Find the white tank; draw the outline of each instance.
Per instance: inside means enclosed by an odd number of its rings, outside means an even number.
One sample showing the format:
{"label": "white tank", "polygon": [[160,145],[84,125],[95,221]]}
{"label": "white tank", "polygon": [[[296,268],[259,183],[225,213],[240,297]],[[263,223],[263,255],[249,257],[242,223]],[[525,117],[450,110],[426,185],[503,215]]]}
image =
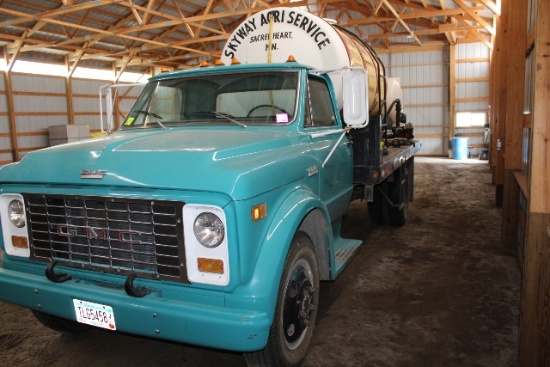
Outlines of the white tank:
{"label": "white tank", "polygon": [[[294,56],[297,62],[310,66],[318,70],[335,70],[330,74],[337,96],[339,106],[342,107],[342,69],[346,67],[359,66],[368,70],[369,90],[369,105],[371,114],[381,114],[381,102],[384,98],[386,88],[385,83],[384,68],[378,57],[359,39],[354,35],[334,25],[332,21],[326,20],[308,12],[293,8],[272,8],[257,13],[247,19],[236,28],[228,40],[222,52],[222,61],[228,65],[234,57],[243,64],[266,63],[282,63],[287,61],[290,55]],[[388,100],[388,106],[393,100]]]}
{"label": "white tank", "polygon": [[[399,78],[395,77],[386,78],[386,99],[388,102],[388,109],[391,103],[398,98],[403,103],[403,91],[401,87]],[[396,126],[396,108],[394,107],[389,113],[388,117],[392,123],[392,126]]]}

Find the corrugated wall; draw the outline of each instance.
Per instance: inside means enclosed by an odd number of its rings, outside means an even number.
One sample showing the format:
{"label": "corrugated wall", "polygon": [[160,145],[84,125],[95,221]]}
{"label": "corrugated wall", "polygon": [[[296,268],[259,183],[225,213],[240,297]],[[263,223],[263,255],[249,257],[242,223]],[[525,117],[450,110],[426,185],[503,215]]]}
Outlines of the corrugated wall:
{"label": "corrugated wall", "polygon": [[[415,136],[423,140],[423,148],[419,155],[431,155],[448,156],[449,147],[449,136],[451,131],[450,102],[450,70],[451,64],[455,64],[455,112],[488,112],[489,78],[489,49],[481,43],[456,45],[455,60],[451,63],[449,50],[413,53],[385,54],[379,55],[386,67],[387,75],[393,77],[399,77],[404,93],[404,111],[407,115],[409,121],[413,123],[415,130]],[[455,128],[455,134],[469,137],[472,156],[478,156],[483,148],[484,129],[480,127],[474,128]]]}
{"label": "corrugated wall", "polygon": [[8,107],[4,73],[0,73],[0,165],[3,162],[10,162],[12,159],[11,146],[10,135],[8,111]]}
{"label": "corrugated wall", "polygon": [[410,53],[379,55],[385,64],[388,76],[399,78],[403,89],[404,97],[404,112],[407,116],[408,121],[413,123],[415,136],[423,141],[423,147],[419,155],[447,155],[448,149],[449,123],[449,69],[448,53],[444,51],[431,51],[433,52]]}
{"label": "corrugated wall", "polygon": [[[480,112],[488,114],[489,106],[489,84],[490,50],[484,45],[480,43],[473,43],[469,44],[458,45],[456,51],[456,97],[455,112]],[[472,156],[478,156],[482,151],[484,147],[484,136],[485,130],[482,126],[473,128],[456,128],[455,132],[459,135],[469,137],[468,143],[472,148],[471,150]]]}
{"label": "corrugated wall", "polygon": [[[70,85],[72,93],[67,93],[66,78],[15,73],[11,73],[13,103],[19,159],[29,152],[49,146],[48,127],[56,125],[66,125],[72,123],[78,125],[87,125],[92,133],[100,130],[99,95],[99,88],[109,82],[79,79],[73,78]],[[11,141],[5,74],[0,74],[0,164],[11,163],[14,159],[12,152],[13,148]],[[141,91],[141,87],[124,88],[119,95],[120,111],[119,117],[121,122],[123,117],[129,110]],[[69,110],[72,105],[72,116]]]}
{"label": "corrugated wall", "polygon": [[13,106],[16,119],[17,138],[18,147],[22,156],[28,152],[36,149],[48,146],[48,126],[53,125],[68,125],[67,96],[64,78],[18,74],[12,74],[11,78],[12,82]]}

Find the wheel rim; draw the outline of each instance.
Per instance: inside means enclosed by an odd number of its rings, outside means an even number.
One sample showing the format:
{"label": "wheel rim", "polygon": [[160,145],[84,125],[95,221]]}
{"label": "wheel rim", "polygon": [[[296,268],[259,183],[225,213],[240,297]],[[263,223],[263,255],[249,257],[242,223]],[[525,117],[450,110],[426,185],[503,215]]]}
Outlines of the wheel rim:
{"label": "wheel rim", "polygon": [[313,284],[313,275],[309,264],[305,259],[301,259],[293,265],[285,290],[285,295],[283,305],[282,324],[285,343],[290,350],[294,350],[300,345],[306,334],[312,313],[315,307],[314,300],[314,296],[315,290]]}

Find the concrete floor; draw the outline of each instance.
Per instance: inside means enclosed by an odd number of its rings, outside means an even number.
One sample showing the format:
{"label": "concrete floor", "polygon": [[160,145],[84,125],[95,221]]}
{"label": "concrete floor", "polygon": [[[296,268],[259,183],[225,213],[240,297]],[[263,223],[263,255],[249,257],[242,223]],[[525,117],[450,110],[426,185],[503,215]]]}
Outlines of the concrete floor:
{"label": "concrete floor", "polygon": [[[454,161],[450,159],[416,157],[415,200],[411,205],[407,224],[400,228],[374,226],[369,222],[365,203],[354,202],[346,214],[344,232],[345,237],[363,239],[364,246],[351,264],[336,281],[322,283],[319,313],[313,340],[303,367],[333,366],[448,366],[516,367],[517,363],[520,276],[516,259],[499,251],[501,212],[493,206],[494,192],[487,162],[478,160]],[[246,366],[240,354],[164,342],[99,330],[77,335],[63,335],[45,328],[36,322],[29,311],[0,302],[0,360],[3,366],[194,366],[220,366],[229,367]]]}

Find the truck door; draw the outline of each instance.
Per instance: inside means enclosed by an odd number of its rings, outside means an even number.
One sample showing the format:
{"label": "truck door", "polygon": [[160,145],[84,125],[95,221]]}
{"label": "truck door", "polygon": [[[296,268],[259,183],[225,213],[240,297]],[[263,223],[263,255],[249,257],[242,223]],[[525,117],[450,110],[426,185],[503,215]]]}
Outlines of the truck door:
{"label": "truck door", "polygon": [[[328,208],[332,221],[342,216],[347,209],[352,193],[352,177],[353,171],[352,150],[347,136],[338,143],[344,129],[338,124],[337,115],[327,83],[324,79],[313,75],[309,75],[306,108],[304,122],[305,131],[312,134],[313,148],[313,154],[317,155],[319,180],[319,195]],[[333,154],[323,167],[321,166],[337,142],[338,144]]]}

